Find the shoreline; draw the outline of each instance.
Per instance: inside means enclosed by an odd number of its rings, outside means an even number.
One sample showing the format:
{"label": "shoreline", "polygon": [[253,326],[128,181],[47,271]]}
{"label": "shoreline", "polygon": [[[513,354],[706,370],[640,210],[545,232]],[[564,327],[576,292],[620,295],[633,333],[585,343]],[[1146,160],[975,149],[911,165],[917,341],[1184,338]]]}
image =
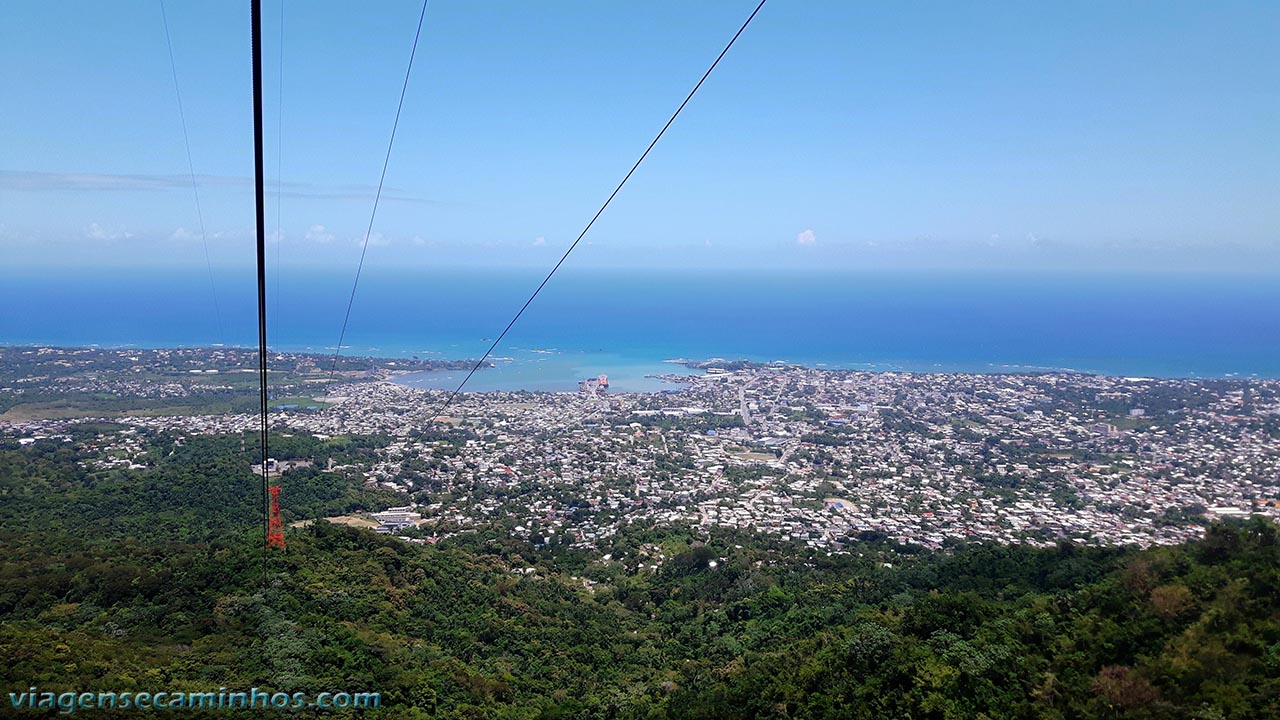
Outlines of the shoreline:
{"label": "shoreline", "polygon": [[[649,368],[653,372],[642,372],[637,376],[655,378],[672,373],[663,371],[662,366],[679,366],[689,370],[724,369],[759,369],[795,367],[826,371],[914,374],[919,375],[1031,375],[1050,374],[1166,380],[1260,381],[1280,379],[1280,372],[1223,371],[1219,372],[1155,370],[1140,367],[1099,369],[1029,363],[909,360],[853,361],[830,358],[761,360],[759,356],[730,359],[719,355],[700,359],[683,355],[662,357],[626,356],[614,353],[559,348],[553,351],[542,349],[519,350],[531,356],[513,356],[509,350],[504,356],[488,358],[474,377],[502,372],[504,368],[533,365],[549,360],[553,353],[567,366],[580,365],[584,368],[602,368],[596,372],[587,371],[582,377],[616,369]],[[476,358],[447,358],[438,353],[423,351],[394,351],[378,348],[382,353],[346,352],[339,357],[346,361],[367,361],[385,365],[381,370],[395,377],[469,371]],[[156,351],[257,353],[256,346],[229,344],[188,345],[184,344],[154,345],[143,343],[73,345],[0,341],[0,350],[40,350],[103,352]],[[333,358],[332,347],[320,351],[308,346],[279,346],[268,349],[269,353],[329,360]],[[573,384],[583,378],[573,376]]]}

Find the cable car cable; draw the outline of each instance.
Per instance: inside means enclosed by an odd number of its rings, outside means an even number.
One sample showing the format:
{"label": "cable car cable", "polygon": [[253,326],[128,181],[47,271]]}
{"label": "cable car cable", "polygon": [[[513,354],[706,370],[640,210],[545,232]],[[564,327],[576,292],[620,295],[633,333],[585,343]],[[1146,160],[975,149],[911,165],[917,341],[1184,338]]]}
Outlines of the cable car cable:
{"label": "cable car cable", "polygon": [[730,49],[750,24],[767,0],[762,0],[730,40],[638,159],[573,242],[511,320],[445,401],[433,414],[430,422],[434,422],[451,404],[474,374],[490,356],[503,339],[569,256],[656,145]]}
{"label": "cable car cable", "polygon": [[422,6],[396,112],[380,177],[375,195],[367,230],[364,237],[359,261],[337,346],[336,346],[329,376],[332,380],[345,336],[368,247],[395,139],[399,121],[418,45],[428,0],[423,0]]}
{"label": "cable car cable", "polygon": [[178,76],[164,0],[160,0],[160,7],[181,125],[188,164],[190,178],[209,279],[210,289],[215,319],[217,325],[219,342],[225,344],[226,340],[218,302],[215,281],[203,218],[202,208],[194,166]]}
{"label": "cable car cable", "polygon": [[263,566],[265,583],[267,566],[270,517],[268,461],[267,322],[266,303],[265,244],[265,204],[262,79],[261,18],[261,0],[251,0],[251,35],[255,181],[256,248],[258,301],[259,379],[261,451],[264,521]]}

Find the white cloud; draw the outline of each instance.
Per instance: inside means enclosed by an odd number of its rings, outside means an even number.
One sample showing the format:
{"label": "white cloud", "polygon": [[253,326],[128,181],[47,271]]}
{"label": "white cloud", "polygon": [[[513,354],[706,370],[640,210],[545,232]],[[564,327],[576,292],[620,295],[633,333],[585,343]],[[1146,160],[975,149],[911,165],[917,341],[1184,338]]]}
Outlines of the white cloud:
{"label": "white cloud", "polygon": [[30,244],[37,243],[36,236],[28,232],[20,232],[11,228],[5,224],[0,224],[0,242],[12,245],[17,243]]}
{"label": "white cloud", "polygon": [[541,247],[546,245],[546,241],[544,236],[538,236],[532,241],[532,245],[536,247]]}
{"label": "white cloud", "polygon": [[411,241],[414,246],[421,247],[425,246],[429,243],[425,238],[415,235]]}
{"label": "white cloud", "polygon": [[334,239],[334,235],[328,231],[324,225],[314,224],[308,228],[305,238],[307,241],[319,243],[329,243]]}
{"label": "white cloud", "polygon": [[112,228],[105,228],[96,222],[92,222],[85,230],[85,236],[91,240],[102,241],[112,241],[122,239],[129,239],[135,236],[132,233],[120,227]]}
{"label": "white cloud", "polygon": [[816,242],[816,237],[814,231],[811,229],[806,229],[798,234],[796,237],[796,244],[804,246],[813,246]]}
{"label": "white cloud", "polygon": [[170,240],[180,242],[188,241],[195,238],[194,234],[188,231],[183,227],[179,227],[170,235]]}
{"label": "white cloud", "polygon": [[[390,245],[391,241],[379,232],[375,232],[368,236],[368,245],[375,247],[384,247]],[[357,240],[357,245],[362,244],[363,240]]]}

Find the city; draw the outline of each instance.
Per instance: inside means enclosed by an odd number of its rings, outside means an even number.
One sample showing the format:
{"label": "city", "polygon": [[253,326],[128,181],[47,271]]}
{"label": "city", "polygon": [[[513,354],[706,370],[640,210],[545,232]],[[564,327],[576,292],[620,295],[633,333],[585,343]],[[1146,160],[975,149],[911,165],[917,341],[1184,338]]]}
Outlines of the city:
{"label": "city", "polygon": [[[478,529],[496,527],[536,545],[561,544],[614,557],[611,538],[627,526],[683,528],[708,537],[722,527],[764,533],[831,553],[851,552],[860,541],[880,539],[937,550],[963,542],[1119,545],[1173,544],[1197,538],[1210,520],[1256,514],[1280,519],[1280,381],[1119,378],[1066,373],[992,374],[862,372],[734,362],[697,362],[701,375],[670,375],[671,389],[656,393],[512,392],[464,393],[437,419],[445,393],[397,385],[403,360],[357,361],[373,369],[347,370],[334,382],[307,357],[279,354],[271,362],[285,368],[282,393],[316,392],[314,403],[282,406],[271,414],[272,431],[317,436],[360,435],[385,437],[373,463],[337,466],[323,456],[304,460],[404,496],[391,514],[361,513],[365,523],[413,542],[433,542]],[[97,351],[126,361],[109,372],[74,366],[75,351],[45,348],[37,374],[13,375],[0,386],[0,397],[18,397],[34,386],[129,395],[133,363],[160,362],[150,372],[171,371],[172,382],[141,384],[135,390],[188,398],[228,392],[232,386],[208,378],[246,373],[234,351],[183,351],[180,364],[161,351]],[[128,467],[145,467],[136,433],[252,434],[259,420],[250,412],[214,414],[116,416],[134,431],[106,442],[99,451]],[[0,434],[25,442],[59,436],[69,425],[103,418],[4,420]],[[282,493],[289,494],[289,470],[282,468]]]}

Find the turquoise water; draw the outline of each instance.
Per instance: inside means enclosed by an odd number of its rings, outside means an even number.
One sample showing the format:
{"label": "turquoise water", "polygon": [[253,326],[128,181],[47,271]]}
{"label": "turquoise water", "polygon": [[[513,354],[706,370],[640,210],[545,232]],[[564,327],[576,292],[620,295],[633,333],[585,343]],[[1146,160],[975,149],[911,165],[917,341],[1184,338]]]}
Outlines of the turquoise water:
{"label": "turquoise water", "polygon": [[[537,352],[515,349],[492,361],[495,367],[482,369],[476,372],[466,386],[468,390],[479,391],[496,390],[577,391],[579,380],[604,374],[609,379],[609,392],[653,392],[663,390],[678,390],[685,385],[658,376],[688,376],[702,373],[670,362],[637,361],[608,353],[590,353],[568,350],[541,350]],[[465,377],[467,371],[431,371],[398,377],[397,382],[414,387],[453,390]]]}
{"label": "turquoise water", "polygon": [[[567,270],[556,276],[495,353],[499,368],[476,373],[473,388],[574,389],[579,378],[606,372],[619,389],[652,389],[647,373],[678,371],[666,359],[722,357],[869,369],[994,372],[1024,369],[1065,369],[1121,375],[1280,377],[1280,276],[1098,275],[1089,276],[952,273],[896,273],[628,272]],[[49,276],[0,269],[0,342],[11,344],[182,346],[256,343],[256,298],[252,272],[218,274],[219,313],[214,313],[205,271],[132,272]],[[456,359],[480,356],[542,277],[539,270],[412,272],[372,268],[363,277],[344,344],[343,354]],[[271,288],[269,338],[276,349],[333,352],[351,287],[348,273],[286,273]]]}

